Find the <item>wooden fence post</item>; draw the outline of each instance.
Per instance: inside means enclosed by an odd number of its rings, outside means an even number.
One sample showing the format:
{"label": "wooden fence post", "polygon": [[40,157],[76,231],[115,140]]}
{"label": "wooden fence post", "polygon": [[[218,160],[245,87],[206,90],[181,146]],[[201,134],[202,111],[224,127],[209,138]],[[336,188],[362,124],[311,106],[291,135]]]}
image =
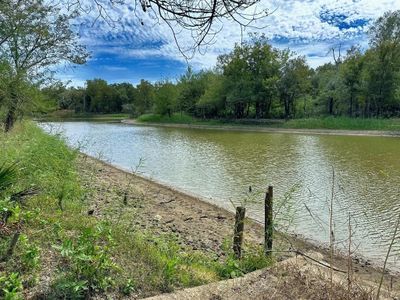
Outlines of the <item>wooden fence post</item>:
{"label": "wooden fence post", "polygon": [[241,252],[243,240],[244,223],[245,215],[245,207],[236,207],[235,224],[234,231],[233,250],[237,259],[241,259]]}
{"label": "wooden fence post", "polygon": [[269,185],[265,198],[265,207],[264,205],[265,211],[265,238],[264,251],[267,256],[271,255],[272,248],[273,242],[273,187]]}

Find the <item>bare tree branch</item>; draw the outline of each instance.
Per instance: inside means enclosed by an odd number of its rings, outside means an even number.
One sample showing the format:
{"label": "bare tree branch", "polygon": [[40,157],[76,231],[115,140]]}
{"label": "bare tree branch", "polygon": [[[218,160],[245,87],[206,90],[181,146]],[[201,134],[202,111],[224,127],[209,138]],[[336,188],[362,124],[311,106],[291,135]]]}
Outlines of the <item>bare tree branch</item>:
{"label": "bare tree branch", "polygon": [[[97,16],[95,21],[102,17],[109,24],[115,22],[108,11],[120,5],[132,5],[134,15],[142,25],[146,25],[144,21],[137,15],[138,10],[150,15],[159,22],[161,21],[167,24],[173,35],[174,40],[179,50],[186,59],[190,58],[203,47],[207,47],[215,42],[215,37],[223,29],[222,19],[230,20],[239,25],[241,29],[250,27],[259,29],[264,27],[257,27],[256,21],[269,15],[269,10],[258,8],[259,0],[90,0],[92,5],[97,11]],[[68,7],[87,12],[91,10],[88,5],[83,6],[83,0],[63,0],[68,3]],[[190,32],[193,43],[190,45],[184,45],[180,44],[178,35],[183,31]]]}

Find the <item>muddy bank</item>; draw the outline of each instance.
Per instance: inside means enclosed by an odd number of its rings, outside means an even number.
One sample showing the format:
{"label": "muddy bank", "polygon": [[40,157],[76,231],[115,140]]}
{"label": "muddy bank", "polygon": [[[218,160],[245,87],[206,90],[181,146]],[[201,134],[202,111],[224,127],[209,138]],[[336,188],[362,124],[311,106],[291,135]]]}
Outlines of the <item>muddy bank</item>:
{"label": "muddy bank", "polygon": [[[80,175],[87,188],[91,190],[91,196],[89,200],[90,209],[89,213],[98,218],[110,220],[114,222],[120,222],[121,206],[115,204],[126,201],[132,209],[132,214],[128,221],[132,227],[157,235],[168,234],[175,235],[179,243],[184,247],[221,257],[225,256],[224,241],[231,239],[233,231],[234,217],[232,213],[195,197],[137,175],[122,170],[103,162],[85,155],[80,155],[78,164]],[[298,237],[279,234],[274,242],[278,260],[282,260],[295,255],[287,251],[294,248],[304,252],[313,252],[318,254],[315,259],[329,265],[330,260],[328,251],[320,246],[312,244]],[[371,263],[355,257],[352,261],[352,269],[358,278],[372,282],[377,282],[380,277],[380,270],[372,267]],[[247,220],[245,224],[245,244],[262,244],[263,238],[263,226],[251,220]],[[385,281],[393,290],[400,290],[400,282],[398,274],[387,274]],[[346,271],[348,267],[348,261],[346,257],[340,256],[334,256],[334,268]]]}
{"label": "muddy bank", "polygon": [[328,135],[351,136],[367,136],[396,137],[400,137],[400,132],[396,131],[363,130],[345,130],[323,129],[299,129],[279,128],[244,125],[212,125],[190,124],[182,124],[156,123],[138,122],[133,119],[126,119],[121,121],[122,123],[141,126],[155,126],[159,127],[182,128],[202,129],[213,130],[238,131],[253,132],[280,133],[300,134],[315,135]]}

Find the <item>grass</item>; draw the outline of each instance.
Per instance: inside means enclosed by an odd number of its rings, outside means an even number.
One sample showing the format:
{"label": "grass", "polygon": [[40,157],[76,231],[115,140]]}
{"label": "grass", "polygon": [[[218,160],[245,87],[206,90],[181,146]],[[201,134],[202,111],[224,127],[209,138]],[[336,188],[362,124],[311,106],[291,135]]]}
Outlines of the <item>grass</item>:
{"label": "grass", "polygon": [[168,115],[150,114],[144,114],[138,117],[136,121],[143,122],[166,123],[179,124],[192,124],[200,121],[186,114],[175,113],[169,117]]}
{"label": "grass", "polygon": [[283,124],[283,128],[310,129],[324,129],[347,130],[379,130],[396,131],[400,131],[400,119],[392,119],[360,118],[336,117],[327,117],[323,118],[317,118],[297,119],[289,120]]}
{"label": "grass", "polygon": [[[22,122],[15,127],[11,133],[0,133],[0,166],[13,165],[16,173],[15,183],[0,192],[0,215],[4,221],[5,216],[10,216],[1,228],[2,232],[0,239],[0,255],[6,251],[15,233],[20,234],[16,248],[11,257],[5,262],[0,262],[0,296],[18,300],[24,295],[30,297],[36,296],[40,298],[86,298],[96,294],[105,295],[112,298],[122,297],[131,294],[146,296],[171,291],[179,287],[190,287],[240,275],[271,264],[258,249],[239,261],[235,260],[228,250],[226,258],[222,260],[200,251],[194,251],[184,247],[176,237],[167,234],[156,236],[151,232],[139,230],[131,226],[131,220],[135,218],[131,210],[120,216],[118,205],[110,214],[122,222],[111,222],[106,218],[98,218],[88,214],[92,201],[91,182],[81,178],[77,166],[77,151],[69,148],[59,136],[49,136],[31,122]],[[29,188],[35,188],[38,193],[18,203],[10,200],[10,195]]]}
{"label": "grass", "polygon": [[335,117],[329,117],[311,118],[284,120],[267,120],[243,119],[239,120],[219,119],[210,119],[206,120],[202,119],[198,119],[185,114],[178,114],[178,113],[171,116],[171,117],[154,114],[146,114],[139,117],[136,120],[140,122],[170,124],[187,124],[194,125],[217,126],[245,126],[261,128],[275,128],[298,129],[320,129],[343,130],[371,130],[394,131],[400,131],[400,119],[398,118],[389,119],[363,118]]}

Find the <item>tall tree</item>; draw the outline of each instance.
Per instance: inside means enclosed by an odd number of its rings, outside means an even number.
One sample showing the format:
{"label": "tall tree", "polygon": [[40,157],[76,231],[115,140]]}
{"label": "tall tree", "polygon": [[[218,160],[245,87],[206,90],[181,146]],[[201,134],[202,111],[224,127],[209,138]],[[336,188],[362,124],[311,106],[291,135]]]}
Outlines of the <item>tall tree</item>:
{"label": "tall tree", "polygon": [[271,46],[264,37],[256,37],[249,43],[235,46],[234,50],[230,54],[219,56],[219,66],[223,71],[223,75],[226,77],[227,103],[233,107],[234,114],[236,118],[247,117],[254,108],[256,118],[264,117],[269,115],[273,99],[276,95],[277,82],[280,68],[279,51]]}
{"label": "tall tree", "polygon": [[306,64],[305,57],[298,57],[290,58],[286,57],[284,60],[282,71],[278,84],[280,97],[283,104],[284,110],[284,114],[285,118],[290,118],[295,117],[296,113],[296,100],[301,96],[308,92],[311,88],[311,71],[308,65]]}
{"label": "tall tree", "polygon": [[371,48],[368,54],[370,58],[367,67],[369,71],[368,90],[370,95],[369,104],[367,107],[367,115],[371,115],[371,108],[376,116],[380,116],[383,114],[389,114],[393,109],[399,105],[396,101],[395,95],[397,74],[400,70],[400,10],[392,12],[387,12],[374,23],[370,30],[370,42]]}
{"label": "tall tree", "polygon": [[226,116],[226,93],[224,80],[226,79],[221,74],[215,73],[211,73],[209,76],[204,94],[200,98],[196,105],[198,110],[200,114],[203,118],[210,117]]}
{"label": "tall tree", "polygon": [[178,107],[181,112],[184,111],[191,114],[196,114],[196,104],[205,91],[206,87],[207,79],[210,73],[202,71],[198,73],[194,73],[192,69],[189,66],[184,75],[181,76],[178,83],[179,93],[178,97],[177,102]]}
{"label": "tall tree", "polygon": [[57,6],[43,0],[2,0],[0,7],[0,57],[10,65],[11,71],[8,98],[5,102],[7,113],[5,124],[6,132],[12,128],[16,117],[24,103],[29,101],[29,97],[25,97],[21,86],[26,83],[36,83],[50,75],[48,67],[65,62],[80,64],[84,63],[88,55],[84,47],[78,43],[78,36],[70,29],[70,22],[77,14],[63,14]]}
{"label": "tall tree", "polygon": [[340,67],[340,71],[343,83],[347,91],[345,96],[348,108],[347,111],[348,116],[353,117],[354,112],[359,113],[359,103],[357,97],[360,93],[362,86],[363,57],[359,49],[360,48],[353,47],[348,50],[346,57]]}
{"label": "tall tree", "polygon": [[175,111],[177,102],[177,98],[178,94],[177,87],[169,81],[160,82],[155,85],[155,95],[154,99],[155,105],[155,110],[158,114],[171,116],[174,111]]}
{"label": "tall tree", "polygon": [[153,108],[154,100],[154,88],[152,84],[148,81],[142,79],[140,83],[136,86],[136,97],[134,101],[135,112],[138,116],[139,115],[149,112]]}

